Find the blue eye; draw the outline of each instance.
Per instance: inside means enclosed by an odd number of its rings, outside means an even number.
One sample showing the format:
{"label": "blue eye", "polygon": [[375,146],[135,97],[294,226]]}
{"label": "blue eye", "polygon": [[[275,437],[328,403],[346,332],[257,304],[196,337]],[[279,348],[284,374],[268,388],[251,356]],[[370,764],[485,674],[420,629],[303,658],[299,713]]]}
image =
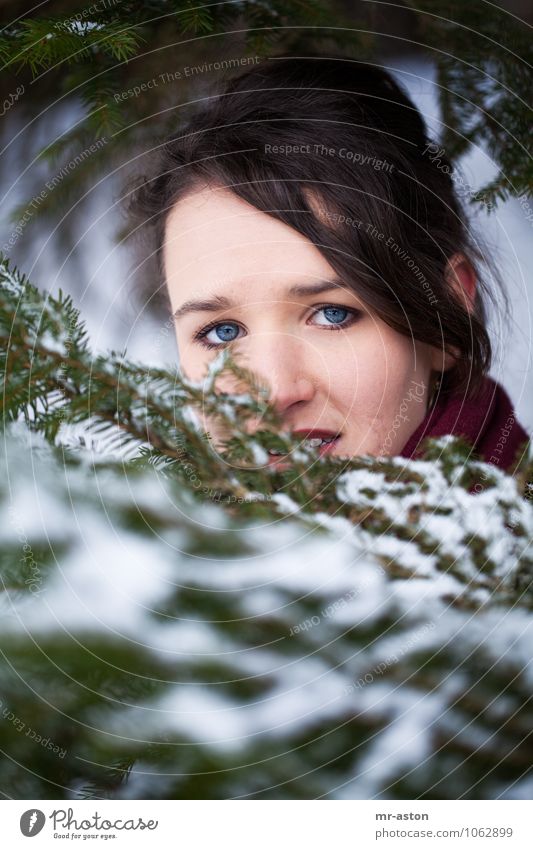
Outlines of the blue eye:
{"label": "blue eye", "polygon": [[337,307],[327,307],[323,309],[324,314],[330,323],[337,323],[341,322],[345,320],[348,314],[348,310],[343,308]]}
{"label": "blue eye", "polygon": [[197,337],[206,347],[217,347],[225,343],[233,341],[237,338],[239,330],[239,326],[231,322],[221,322],[204,329]]}
{"label": "blue eye", "polygon": [[225,342],[232,341],[236,338],[238,333],[238,329],[237,325],[227,323],[216,325],[213,329],[219,340]]}
{"label": "blue eye", "polygon": [[[332,329],[347,327],[360,315],[359,311],[347,308],[331,305],[329,305],[318,308],[312,316],[315,326],[328,327]],[[325,321],[316,321],[318,316],[325,318]]]}

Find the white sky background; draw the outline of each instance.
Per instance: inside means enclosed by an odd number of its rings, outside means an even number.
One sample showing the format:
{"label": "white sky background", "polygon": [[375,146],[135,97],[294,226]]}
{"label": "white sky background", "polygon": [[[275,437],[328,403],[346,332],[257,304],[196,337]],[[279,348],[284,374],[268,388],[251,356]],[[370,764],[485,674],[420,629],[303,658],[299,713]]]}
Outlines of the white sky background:
{"label": "white sky background", "polygon": [[[112,237],[121,222],[119,207],[114,205],[118,198],[118,187],[108,178],[92,189],[86,218],[80,225],[79,240],[70,256],[58,258],[46,230],[32,221],[10,255],[35,285],[55,291],[59,288],[72,293],[87,325],[94,350],[127,348],[130,356],[150,364],[170,364],[176,362],[177,351],[172,328],[162,322],[157,324],[146,314],[141,314],[132,296],[129,275],[133,260],[124,247],[114,245]],[[501,326],[497,316],[491,321],[491,337],[494,343],[495,357],[492,374],[507,390],[516,407],[519,419],[528,431],[533,431],[533,377],[531,347],[533,309],[531,304],[533,251],[532,225],[517,201],[508,201],[489,216],[483,209],[471,216],[474,228],[495,253],[514,309],[510,327]],[[7,217],[12,205],[29,195],[23,172],[28,166],[30,148],[36,150],[45,143],[47,133],[55,135],[78,117],[71,108],[68,113],[60,110],[39,132],[26,130],[0,159],[0,165],[3,176],[2,231],[8,236],[12,229]],[[431,64],[398,59],[387,64],[406,88],[430,125],[431,134],[438,137],[440,125]],[[461,161],[461,173],[466,183],[476,188],[481,187],[495,172],[495,166],[481,150],[475,148]],[[79,291],[79,268],[81,264],[90,283],[84,292]]]}

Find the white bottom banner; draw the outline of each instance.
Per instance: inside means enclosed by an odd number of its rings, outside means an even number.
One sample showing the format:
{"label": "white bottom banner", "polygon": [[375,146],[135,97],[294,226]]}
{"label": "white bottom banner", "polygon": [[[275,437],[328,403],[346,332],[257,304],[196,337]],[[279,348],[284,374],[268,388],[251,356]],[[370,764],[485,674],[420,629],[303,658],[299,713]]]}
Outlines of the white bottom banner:
{"label": "white bottom banner", "polygon": [[293,844],[310,849],[334,845],[364,849],[372,844],[381,847],[416,847],[459,846],[508,847],[512,849],[531,849],[533,842],[530,825],[533,802],[520,800],[403,802],[393,801],[162,801],[152,800],[126,801],[94,800],[72,801],[8,801],[0,803],[1,846],[10,847],[28,846],[28,839],[35,838],[35,847],[57,846],[67,842],[86,845],[174,847],[183,846],[201,849],[221,846],[233,849],[285,849]]}

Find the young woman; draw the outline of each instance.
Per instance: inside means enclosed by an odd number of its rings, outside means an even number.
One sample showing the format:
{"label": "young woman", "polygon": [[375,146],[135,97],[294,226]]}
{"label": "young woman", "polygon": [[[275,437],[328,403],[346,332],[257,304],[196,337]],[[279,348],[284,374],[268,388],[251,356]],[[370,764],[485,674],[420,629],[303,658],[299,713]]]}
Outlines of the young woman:
{"label": "young woman", "polygon": [[155,254],[174,317],[181,365],[186,376],[198,380],[219,350],[229,345],[242,362],[266,380],[286,431],[311,442],[318,452],[348,457],[363,454],[417,456],[424,437],[457,434],[469,439],[477,456],[508,470],[528,437],[516,420],[506,391],[486,375],[492,358],[486,326],[486,300],[490,293],[482,275],[483,257],[469,230],[455,193],[451,165],[441,154],[437,165],[422,116],[391,76],[382,69],[348,59],[314,58],[270,58],[230,81],[219,95],[207,97],[184,129],[161,148],[154,176],[137,190],[133,207],[152,228]]}

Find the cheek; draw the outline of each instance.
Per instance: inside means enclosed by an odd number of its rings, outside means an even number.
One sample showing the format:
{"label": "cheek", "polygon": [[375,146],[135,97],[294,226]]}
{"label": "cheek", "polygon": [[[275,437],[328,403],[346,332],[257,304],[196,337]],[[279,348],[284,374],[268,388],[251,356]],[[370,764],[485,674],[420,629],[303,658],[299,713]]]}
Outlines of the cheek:
{"label": "cheek", "polygon": [[[196,343],[180,344],[178,339],[178,348],[179,364],[182,375],[188,379],[195,382],[203,380],[207,376],[209,365],[215,358],[218,352],[216,350],[206,349]],[[215,386],[215,390],[220,392],[235,393],[242,391],[242,386],[237,378],[228,373],[224,373],[217,378]],[[232,352],[237,360],[239,350],[237,344],[234,344]]]}
{"label": "cheek", "polygon": [[[209,363],[213,358],[211,351],[203,348],[192,342],[184,343],[176,333],[180,371],[185,378],[192,381],[199,381],[205,378]],[[201,404],[195,409],[204,430],[209,433],[215,448],[222,450],[224,440],[228,439],[232,434],[223,428],[221,424],[208,416]],[[222,376],[217,382],[216,386],[219,391],[232,392],[238,389],[234,384],[234,380],[229,376]]]}
{"label": "cheek", "polygon": [[176,331],[179,362],[180,368],[184,376],[188,379],[194,381],[200,380],[205,376],[208,362],[207,351],[202,348],[198,345],[189,341],[185,342]]}
{"label": "cheek", "polygon": [[[370,427],[376,439],[384,428],[388,430],[390,423],[396,417],[400,406],[404,411],[406,398],[413,402],[408,405],[413,409],[409,421],[417,425],[424,415],[424,406],[419,400],[427,385],[429,370],[424,353],[407,338],[389,329],[383,331],[375,326],[351,340],[343,352],[337,351],[337,356],[330,359],[330,398],[341,409],[346,420],[360,433]],[[400,439],[410,424],[406,421],[402,421]]]}
{"label": "cheek", "polygon": [[413,347],[410,340],[401,336],[388,328],[384,329],[376,322],[368,322],[359,332],[348,334],[336,345],[331,345],[329,350],[324,350],[324,359],[328,364],[329,377],[331,390],[346,400],[356,398],[359,415],[384,402],[387,397],[394,397],[397,389],[401,393],[406,378],[414,369]]}
{"label": "cheek", "polygon": [[421,366],[421,359],[412,340],[398,333],[387,326],[381,323],[376,325],[366,334],[365,338],[361,337],[357,353],[357,358],[361,380],[367,385],[373,385],[383,391],[384,396],[395,395],[395,388],[401,392],[407,378],[417,370],[417,360]]}

